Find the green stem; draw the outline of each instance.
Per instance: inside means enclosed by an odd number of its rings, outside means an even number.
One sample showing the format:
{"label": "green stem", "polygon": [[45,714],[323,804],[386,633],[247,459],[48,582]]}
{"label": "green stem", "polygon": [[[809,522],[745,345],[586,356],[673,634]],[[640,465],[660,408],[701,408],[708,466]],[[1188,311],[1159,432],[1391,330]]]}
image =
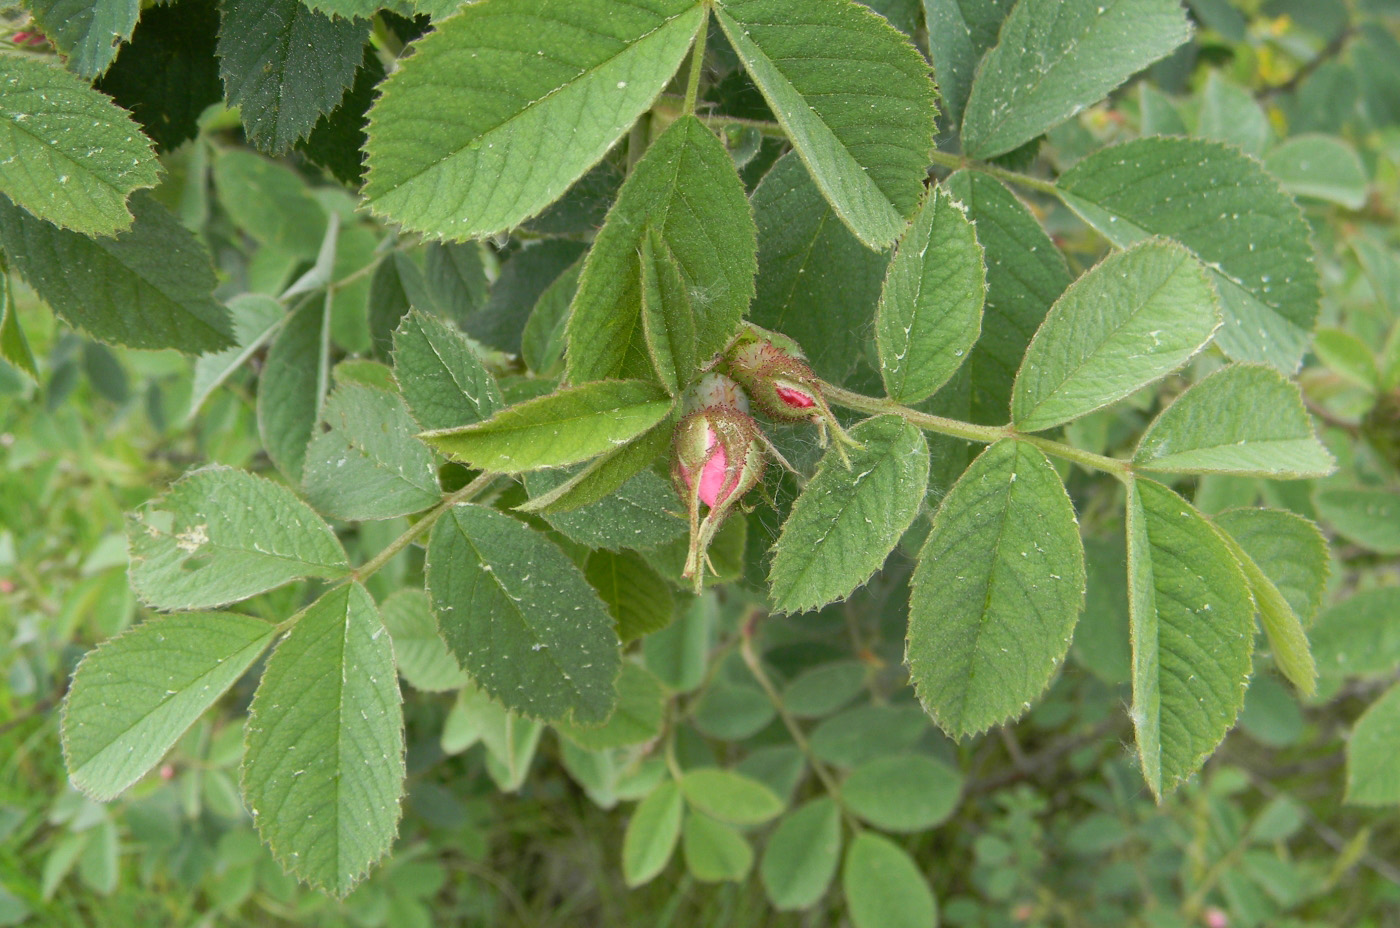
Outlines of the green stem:
{"label": "green stem", "polygon": [[[749,119],[718,114],[696,114],[698,118],[708,127],[715,129],[730,127],[752,128],[760,132],[763,136],[783,140],[787,140],[787,134],[780,124],[764,120]],[[670,101],[675,98],[667,96],[660,99],[657,106],[663,108],[670,105]]]}
{"label": "green stem", "polygon": [[841,794],[839,785],[831,773],[816,755],[800,726],[784,705],[780,695],[764,669],[760,660],[753,647],[752,630],[753,622],[745,622],[742,634],[741,654],[747,666],[766,694],[799,750],[804,756],[827,793],[840,809],[854,831],[860,832],[860,825]]}
{"label": "green stem", "polygon": [[702,19],[694,40],[691,65],[682,111],[687,115],[694,114],[704,64],[710,12],[707,2],[703,8]]}
{"label": "green stem", "polygon": [[930,159],[933,164],[955,170],[965,168],[971,168],[984,172],[1004,181],[1032,189],[1059,198],[1060,190],[1051,182],[1025,174],[1008,170],[989,163],[976,161],[954,154],[934,151]]}
{"label": "green stem", "polygon": [[922,412],[884,398],[869,397],[828,384],[822,384],[822,392],[831,403],[850,409],[877,415],[884,414],[899,415],[911,424],[923,430],[971,441],[989,444],[1007,438],[1014,438],[1035,446],[1047,454],[1077,463],[1091,469],[1109,473],[1122,478],[1131,473],[1131,462],[1098,454],[1037,436],[1017,432],[1012,426],[984,426]]}
{"label": "green stem", "polygon": [[446,512],[457,504],[471,499],[480,494],[499,475],[491,472],[484,472],[462,488],[447,496],[437,505],[368,562],[351,572],[351,579],[361,582],[381,569],[396,555],[429,529]]}

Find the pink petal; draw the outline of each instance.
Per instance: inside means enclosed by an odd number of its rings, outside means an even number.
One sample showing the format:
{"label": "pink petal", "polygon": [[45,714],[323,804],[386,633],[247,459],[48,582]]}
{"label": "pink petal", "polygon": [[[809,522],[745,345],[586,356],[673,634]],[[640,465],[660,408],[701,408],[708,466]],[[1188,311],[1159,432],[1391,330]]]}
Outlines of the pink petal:
{"label": "pink petal", "polygon": [[726,452],[713,429],[706,429],[706,446],[711,451],[702,468],[699,490],[699,497],[710,509],[715,507],[724,484],[728,468]]}
{"label": "pink petal", "polygon": [[775,386],[777,397],[789,407],[804,409],[815,407],[815,399],[805,392],[782,386]]}

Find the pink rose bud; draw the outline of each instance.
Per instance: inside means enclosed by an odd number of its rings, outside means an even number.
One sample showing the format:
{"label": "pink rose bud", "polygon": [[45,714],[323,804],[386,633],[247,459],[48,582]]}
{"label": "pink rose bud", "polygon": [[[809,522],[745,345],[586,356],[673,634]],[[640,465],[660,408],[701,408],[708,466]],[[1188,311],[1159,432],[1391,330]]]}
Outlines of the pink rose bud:
{"label": "pink rose bud", "polygon": [[1203,913],[1203,921],[1207,928],[1229,928],[1230,922],[1228,915],[1222,910],[1216,907],[1207,907]]}
{"label": "pink rose bud", "polygon": [[836,438],[838,454],[845,458],[844,445],[855,445],[842,428],[821,393],[821,382],[806,361],[805,356],[796,342],[784,335],[748,325],[726,352],[725,365],[731,377],[747,390],[758,407],[772,419],[784,422],[812,422],[820,427],[824,446],[828,431]]}

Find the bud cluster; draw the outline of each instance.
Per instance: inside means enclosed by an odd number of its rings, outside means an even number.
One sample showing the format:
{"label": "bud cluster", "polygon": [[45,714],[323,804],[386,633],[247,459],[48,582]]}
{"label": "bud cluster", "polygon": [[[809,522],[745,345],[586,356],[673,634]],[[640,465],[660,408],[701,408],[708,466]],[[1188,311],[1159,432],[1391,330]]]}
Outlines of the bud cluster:
{"label": "bud cluster", "polygon": [[[750,398],[768,417],[781,422],[812,422],[820,427],[824,446],[829,430],[840,442],[851,443],[820,393],[820,383],[796,343],[784,336],[750,326],[730,345],[719,366],[725,373],[713,372],[702,378],[686,395],[684,413],[673,434],[672,479],[677,491],[686,503],[690,527],[690,544],[684,572],[701,590],[708,549],[721,525],[741,499],[761,482],[768,454],[787,466],[750,413]],[[838,444],[838,450],[845,459],[845,450]]]}

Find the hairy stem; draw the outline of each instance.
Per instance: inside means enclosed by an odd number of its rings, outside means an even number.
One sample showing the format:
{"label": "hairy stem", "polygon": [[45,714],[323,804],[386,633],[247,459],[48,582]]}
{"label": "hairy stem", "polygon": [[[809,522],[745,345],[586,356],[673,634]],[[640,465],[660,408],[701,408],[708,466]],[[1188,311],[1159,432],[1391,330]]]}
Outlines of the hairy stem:
{"label": "hairy stem", "polygon": [[1025,174],[1005,169],[989,163],[976,161],[962,156],[934,150],[930,159],[933,164],[955,170],[963,168],[973,168],[996,177],[1001,180],[1041,192],[1059,198],[1060,190],[1051,182]]}
{"label": "hairy stem", "polygon": [[877,415],[882,414],[899,415],[911,424],[923,430],[971,441],[989,444],[1007,438],[1014,438],[1035,446],[1047,454],[1077,463],[1091,469],[1109,473],[1121,478],[1131,473],[1131,462],[1086,451],[1064,443],[1018,432],[1011,426],[984,426],[922,412],[884,398],[869,397],[828,384],[822,384],[822,391],[829,402],[846,408]]}
{"label": "hairy stem", "polygon": [[683,108],[684,114],[694,114],[701,76],[703,72],[710,13],[708,4],[704,4],[702,20],[695,37],[692,52],[692,58]]}

